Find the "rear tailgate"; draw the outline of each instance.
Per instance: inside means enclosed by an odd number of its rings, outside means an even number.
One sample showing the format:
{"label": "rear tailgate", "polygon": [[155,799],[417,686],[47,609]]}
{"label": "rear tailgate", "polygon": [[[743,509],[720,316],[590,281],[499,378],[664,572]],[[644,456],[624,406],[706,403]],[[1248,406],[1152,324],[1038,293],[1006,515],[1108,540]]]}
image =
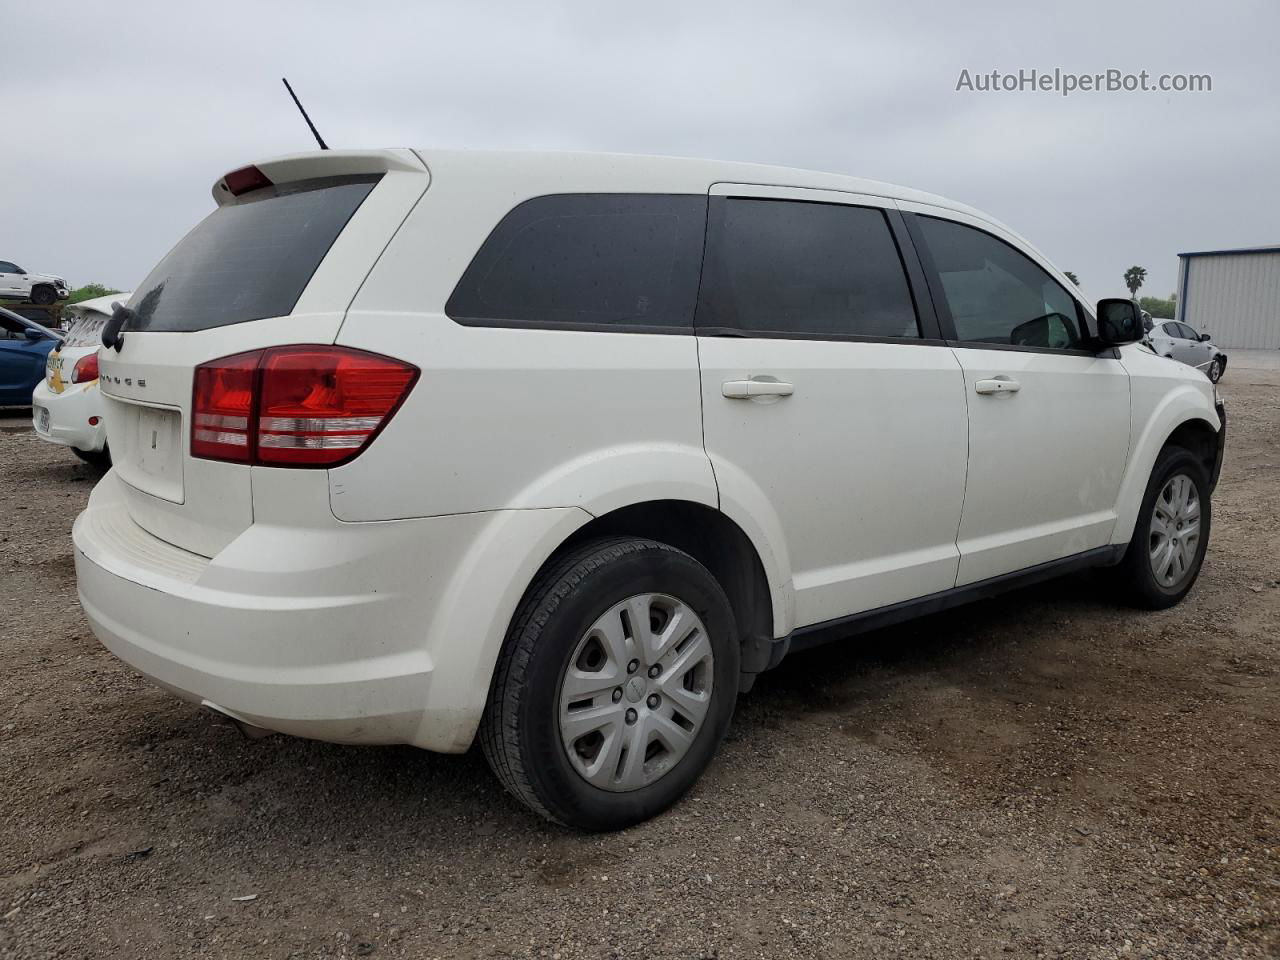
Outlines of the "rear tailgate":
{"label": "rear tailgate", "polygon": [[134,521],[157,537],[202,556],[213,557],[254,521],[251,466],[190,456],[192,388],[196,366],[217,358],[281,344],[333,344],[348,306],[372,266],[429,182],[426,168],[410,151],[346,152],[329,151],[257,164],[273,186],[234,197],[222,179],[213,188],[220,207],[179,243],[134,293],[120,349],[103,348],[100,362],[109,446]]}

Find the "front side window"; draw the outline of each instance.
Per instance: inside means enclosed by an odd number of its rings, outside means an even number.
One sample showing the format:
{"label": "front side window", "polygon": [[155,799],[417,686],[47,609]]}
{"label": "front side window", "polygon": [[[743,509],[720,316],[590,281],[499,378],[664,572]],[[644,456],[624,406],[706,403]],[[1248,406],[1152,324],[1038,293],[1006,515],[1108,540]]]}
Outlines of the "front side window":
{"label": "front side window", "polygon": [[6,273],[19,274],[23,272],[21,270],[17,265],[11,262],[0,261],[0,273]]}
{"label": "front side window", "polygon": [[1182,338],[1190,340],[1198,340],[1198,333],[1192,328],[1185,324],[1180,323],[1178,325]]}
{"label": "front side window", "polygon": [[820,337],[919,338],[919,326],[902,260],[882,209],[790,200],[726,198],[721,219],[711,230],[704,274],[704,290],[698,313],[698,328],[732,328],[760,336],[793,335]]}
{"label": "front side window", "polygon": [[1083,339],[1079,312],[1074,298],[1034,261],[997,238],[978,229],[947,220],[923,216],[916,218],[937,270],[958,341],[1055,349],[1077,349]]}
{"label": "front side window", "polygon": [[470,325],[523,325],[601,329],[620,328],[692,328],[705,228],[706,197],[691,195],[631,194],[565,194],[536,197],[517,206],[496,226],[466,270],[446,305],[446,313],[455,320]]}
{"label": "front side window", "polygon": [[25,334],[26,326],[10,316],[0,313],[0,339],[25,339]]}

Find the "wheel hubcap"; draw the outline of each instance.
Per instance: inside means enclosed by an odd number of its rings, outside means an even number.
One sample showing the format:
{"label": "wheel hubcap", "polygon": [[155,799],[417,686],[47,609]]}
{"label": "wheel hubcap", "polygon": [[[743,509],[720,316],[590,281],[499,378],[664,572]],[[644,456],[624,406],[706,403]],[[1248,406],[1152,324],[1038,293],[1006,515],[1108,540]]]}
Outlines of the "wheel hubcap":
{"label": "wheel hubcap", "polygon": [[1149,556],[1152,572],[1157,582],[1168,589],[1179,586],[1191,572],[1198,549],[1201,532],[1201,510],[1196,486],[1186,474],[1178,474],[1168,480],[1155,500],[1150,528]]}
{"label": "wheel hubcap", "polygon": [[613,605],[594,622],[577,644],[562,679],[559,700],[559,730],[568,758],[577,772],[594,786],[614,792],[632,791],[654,782],[674,768],[687,753],[701,729],[711,703],[714,660],[711,644],[702,620],[683,600],[664,594],[638,594]]}

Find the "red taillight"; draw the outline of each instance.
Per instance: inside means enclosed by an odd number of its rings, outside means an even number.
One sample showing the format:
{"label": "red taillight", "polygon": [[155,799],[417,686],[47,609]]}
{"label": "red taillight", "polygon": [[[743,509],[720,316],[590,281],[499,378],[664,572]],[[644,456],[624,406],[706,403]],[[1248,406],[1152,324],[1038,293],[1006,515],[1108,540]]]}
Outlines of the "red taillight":
{"label": "red taillight", "polygon": [[250,191],[273,185],[271,180],[256,166],[251,165],[233,171],[225,175],[223,180],[229,192],[234,196],[239,196]]}
{"label": "red taillight", "polygon": [[274,466],[331,467],[354,458],[388,422],[417,379],[419,369],[402,361],[345,347],[327,346],[286,346],[267,349],[211,361],[196,368],[193,400],[191,450],[192,456]]}
{"label": "red taillight", "polygon": [[96,351],[83,357],[77,361],[72,371],[71,380],[72,384],[89,382],[99,378],[99,368],[98,355]]}
{"label": "red taillight", "polygon": [[255,403],[257,390],[259,362],[264,351],[255,351],[214,360],[197,367],[195,371],[192,411],[191,456],[247,463],[252,462]]}

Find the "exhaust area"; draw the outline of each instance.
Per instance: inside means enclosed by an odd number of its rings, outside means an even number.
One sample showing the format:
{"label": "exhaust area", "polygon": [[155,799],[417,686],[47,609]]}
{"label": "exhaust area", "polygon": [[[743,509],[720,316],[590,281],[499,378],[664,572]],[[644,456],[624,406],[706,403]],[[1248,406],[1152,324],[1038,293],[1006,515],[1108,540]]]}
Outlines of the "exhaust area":
{"label": "exhaust area", "polygon": [[252,724],[223,707],[208,700],[201,700],[201,707],[225,719],[229,720],[244,737],[249,740],[260,740],[273,734],[276,732]]}

